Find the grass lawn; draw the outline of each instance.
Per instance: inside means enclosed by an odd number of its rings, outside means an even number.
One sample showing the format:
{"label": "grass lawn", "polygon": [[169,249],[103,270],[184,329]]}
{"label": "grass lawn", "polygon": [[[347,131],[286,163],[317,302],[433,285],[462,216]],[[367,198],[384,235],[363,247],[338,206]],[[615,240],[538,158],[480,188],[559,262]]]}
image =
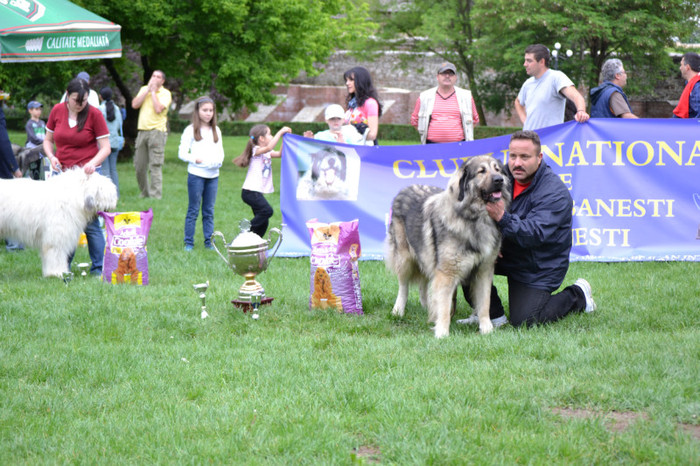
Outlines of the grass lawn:
{"label": "grass lawn", "polygon": [[[139,199],[131,162],[118,164],[122,196],[117,211],[154,209],[154,219],[148,243],[151,285],[145,287],[113,286],[78,276],[67,286],[59,279],[43,279],[37,250],[9,254],[0,251],[0,464],[86,463],[137,464],[167,463],[302,464],[391,464],[700,464],[700,263],[573,263],[565,284],[584,276],[592,285],[599,310],[591,314],[573,315],[555,324],[524,330],[507,326],[483,337],[476,328],[452,325],[450,338],[435,340],[413,290],[404,319],[390,317],[398,283],[379,261],[360,262],[364,316],[309,311],[309,258],[276,258],[259,278],[274,301],[256,321],[229,304],[242,282],[213,251],[204,250],[199,220],[194,252],[183,252],[183,223],[187,205],[186,164],[177,160],[178,133],[167,142],[163,200]],[[226,161],[220,177],[215,226],[231,240],[237,232],[237,221],[251,216],[239,193],[246,172],[229,162],[242,151],[246,137],[224,137]],[[200,302],[191,285],[210,280],[207,298],[210,319],[200,320]],[[471,313],[460,296],[456,319]],[[89,261],[86,247],[78,249],[74,263]],[[279,226],[282,217],[277,207],[270,226]],[[505,297],[505,282],[498,276],[495,282]],[[272,194],[269,202],[279,207],[279,194]],[[23,143],[23,134],[11,133],[13,141]],[[279,161],[272,170],[279,186]]]}

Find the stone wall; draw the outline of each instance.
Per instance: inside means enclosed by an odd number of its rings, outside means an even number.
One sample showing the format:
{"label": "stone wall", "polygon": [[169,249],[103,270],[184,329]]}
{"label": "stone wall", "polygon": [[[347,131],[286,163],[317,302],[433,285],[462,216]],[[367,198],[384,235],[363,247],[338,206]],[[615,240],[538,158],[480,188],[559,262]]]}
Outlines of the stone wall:
{"label": "stone wall", "polygon": [[[256,113],[245,109],[237,114],[234,118],[257,122],[284,121],[323,121],[323,109],[333,102],[344,106],[347,93],[343,81],[343,73],[354,66],[363,66],[369,70],[385,110],[379,123],[402,124],[409,124],[415,102],[420,92],[436,85],[436,73],[439,66],[444,60],[434,54],[421,54],[411,69],[406,70],[401,65],[401,60],[407,52],[392,52],[379,55],[379,59],[372,61],[360,61],[343,51],[338,51],[332,55],[327,63],[319,67],[320,73],[316,76],[309,76],[305,73],[300,74],[290,85],[277,87],[272,93],[278,97],[273,105],[260,105]],[[631,97],[630,102],[633,111],[637,116],[645,118],[668,118],[677,102],[670,100],[651,100],[644,98],[637,100]],[[489,126],[520,126],[520,122],[513,110],[509,109],[513,114],[503,111],[497,113],[487,112],[486,117]],[[669,79],[660,85],[662,92],[654,92],[662,99],[680,95],[683,85],[681,79]],[[458,76],[458,84],[467,82],[465,76]],[[580,89],[588,101],[587,89]]]}

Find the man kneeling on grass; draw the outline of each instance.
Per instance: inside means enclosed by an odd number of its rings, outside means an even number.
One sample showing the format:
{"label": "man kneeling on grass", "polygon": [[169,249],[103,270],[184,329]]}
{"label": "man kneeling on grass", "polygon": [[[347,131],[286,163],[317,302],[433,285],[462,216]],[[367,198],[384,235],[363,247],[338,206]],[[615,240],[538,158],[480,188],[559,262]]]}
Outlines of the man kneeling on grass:
{"label": "man kneeling on grass", "polygon": [[[487,204],[489,215],[495,221],[503,236],[501,255],[497,260],[495,274],[508,276],[508,291],[511,323],[515,326],[530,325],[555,321],[574,311],[593,312],[596,308],[590,284],[584,279],[580,278],[557,294],[552,294],[562,283],[569,268],[569,255],[572,245],[572,213],[573,201],[565,185],[544,161],[539,137],[534,131],[518,131],[511,136],[506,174],[510,177],[513,188],[512,202],[509,213],[505,211],[503,200]],[[490,315],[495,328],[508,322],[496,288],[492,285]],[[478,323],[478,316],[473,316],[456,322],[466,324]],[[469,300],[469,290],[463,285],[464,296]]]}

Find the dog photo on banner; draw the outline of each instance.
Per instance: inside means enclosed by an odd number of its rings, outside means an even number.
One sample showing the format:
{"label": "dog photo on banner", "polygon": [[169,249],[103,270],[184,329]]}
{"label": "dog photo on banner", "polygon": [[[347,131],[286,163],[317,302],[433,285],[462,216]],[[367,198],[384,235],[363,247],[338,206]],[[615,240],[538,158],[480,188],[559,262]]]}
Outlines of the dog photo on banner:
{"label": "dog photo on banner", "polygon": [[346,146],[336,146],[324,145],[319,147],[315,144],[306,146],[304,150],[298,153],[297,163],[300,176],[297,186],[296,195],[297,200],[346,200],[353,201],[357,200],[360,171],[360,158],[354,148]]}

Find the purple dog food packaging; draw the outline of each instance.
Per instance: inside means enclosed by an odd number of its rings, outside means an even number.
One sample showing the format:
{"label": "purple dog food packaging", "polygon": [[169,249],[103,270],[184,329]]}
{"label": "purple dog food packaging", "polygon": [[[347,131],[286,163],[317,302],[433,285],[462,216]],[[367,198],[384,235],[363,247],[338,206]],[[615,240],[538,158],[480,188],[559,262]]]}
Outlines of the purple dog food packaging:
{"label": "purple dog food packaging", "polygon": [[310,309],[315,310],[323,310],[330,309],[345,313],[363,314],[361,290],[358,263],[361,252],[358,224],[358,220],[343,222],[323,223],[314,218],[306,222],[311,241],[310,270]]}
{"label": "purple dog food packaging", "polygon": [[116,284],[146,285],[149,283],[147,241],[153,218],[153,212],[151,208],[147,211],[137,212],[99,212],[105,223],[106,241],[102,277],[104,283]]}

